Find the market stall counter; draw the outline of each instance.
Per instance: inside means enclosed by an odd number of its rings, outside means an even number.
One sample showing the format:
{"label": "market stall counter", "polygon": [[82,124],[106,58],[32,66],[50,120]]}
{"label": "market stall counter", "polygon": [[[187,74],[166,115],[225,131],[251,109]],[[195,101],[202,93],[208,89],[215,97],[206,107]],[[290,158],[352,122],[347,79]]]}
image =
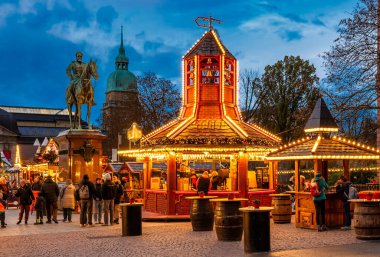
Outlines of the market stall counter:
{"label": "market stall counter", "polygon": [[[315,205],[314,207],[313,197],[310,192],[295,192],[295,196],[296,212],[295,219],[296,227],[303,228],[317,229]],[[338,194],[334,192],[325,192],[326,197],[325,208],[325,215],[326,223],[327,227],[331,228],[335,228],[340,227],[344,224],[344,215],[343,202]]]}
{"label": "market stall counter", "polygon": [[274,194],[276,191],[272,189],[252,189],[248,191],[248,205],[252,205],[253,200],[260,200],[260,205],[263,206],[272,206],[272,198],[270,195],[270,194]]}

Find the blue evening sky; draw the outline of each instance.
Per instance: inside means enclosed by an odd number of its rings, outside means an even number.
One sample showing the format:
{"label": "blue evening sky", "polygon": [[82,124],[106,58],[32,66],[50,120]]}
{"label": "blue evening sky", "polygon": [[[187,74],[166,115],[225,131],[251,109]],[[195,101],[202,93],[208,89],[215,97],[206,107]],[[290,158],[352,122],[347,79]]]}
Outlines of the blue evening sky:
{"label": "blue evening sky", "polygon": [[286,55],[299,55],[316,65],[318,74],[322,79],[324,75],[320,54],[327,51],[337,36],[336,32],[340,19],[349,16],[356,4],[357,0],[183,0],[110,0],[106,1],[94,0],[0,0],[0,105],[65,108],[65,90],[69,81],[65,71],[69,63],[75,59],[75,51],[83,51],[85,63],[91,57],[98,61],[100,79],[95,83],[95,96],[97,104],[93,109],[93,120],[99,116],[104,102],[107,77],[114,69],[114,62],[120,42],[120,26],[124,25],[124,42],[130,62],[128,69],[138,75],[145,71],[151,71],[172,81],[180,87],[181,75],[181,58],[187,51],[204,33],[204,29],[197,27],[193,21],[198,16],[211,16],[224,21],[219,25],[215,26],[227,48],[238,58],[241,70],[248,68],[262,71],[266,65],[272,64]]}

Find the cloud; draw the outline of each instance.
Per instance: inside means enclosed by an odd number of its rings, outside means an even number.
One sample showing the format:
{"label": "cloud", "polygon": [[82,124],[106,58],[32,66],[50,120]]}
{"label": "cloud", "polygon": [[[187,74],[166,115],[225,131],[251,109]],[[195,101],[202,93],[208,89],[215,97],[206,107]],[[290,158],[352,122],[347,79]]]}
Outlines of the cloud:
{"label": "cloud", "polygon": [[79,25],[76,21],[65,21],[53,25],[48,31],[48,33],[56,37],[70,42],[76,44],[84,44],[86,48],[84,52],[92,53],[96,57],[103,60],[103,61],[107,62],[109,54],[109,50],[117,44],[115,40],[110,40],[110,38],[114,38],[114,34],[108,33],[103,30],[96,22],[91,22],[88,27]]}
{"label": "cloud", "polygon": [[288,41],[300,40],[304,37],[308,35],[315,34],[321,34],[329,29],[323,26],[321,21],[317,24],[299,16],[295,15],[265,14],[253,19],[247,21],[243,23],[239,26],[240,30],[246,33],[250,32],[255,31],[259,33],[268,34],[279,35],[283,40]]}
{"label": "cloud", "polygon": [[293,31],[285,30],[280,33],[281,37],[282,38],[287,41],[299,40],[302,39],[302,36],[300,32],[298,31]]}
{"label": "cloud", "polygon": [[16,6],[11,4],[3,4],[1,5],[0,6],[0,27],[4,26],[6,25],[6,21],[8,17],[15,13],[16,13]]}
{"label": "cloud", "polygon": [[118,14],[112,6],[105,6],[98,9],[96,16],[97,25],[98,23],[102,29],[109,31],[111,30],[113,21],[118,17]]}

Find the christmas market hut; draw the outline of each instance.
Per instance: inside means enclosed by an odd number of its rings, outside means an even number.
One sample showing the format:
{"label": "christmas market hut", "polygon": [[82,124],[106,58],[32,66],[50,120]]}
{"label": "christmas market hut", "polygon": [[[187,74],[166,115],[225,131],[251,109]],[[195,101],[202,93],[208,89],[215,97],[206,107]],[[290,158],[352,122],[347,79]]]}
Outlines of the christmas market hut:
{"label": "christmas market hut", "polygon": [[188,214],[190,202],[184,197],[196,194],[194,183],[197,177],[205,171],[218,176],[219,182],[215,189],[210,191],[209,195],[225,197],[231,194],[252,199],[261,198],[263,204],[271,205],[269,194],[274,192],[273,178],[268,172],[268,168],[263,161],[265,156],[280,143],[280,138],[256,125],[243,122],[238,106],[238,62],[231,52],[224,46],[216,30],[210,25],[208,30],[193,46],[184,56],[182,60],[182,107],[178,118],[143,137],[141,141],[141,149],[121,150],[117,153],[121,156],[136,157],[137,161],[144,163],[144,209],[148,211],[170,215],[183,214]]}
{"label": "christmas market hut", "polygon": [[[308,136],[282,146],[277,150],[269,154],[266,158],[270,163],[270,172],[277,181],[279,162],[290,161],[294,162],[295,205],[295,223],[297,227],[317,229],[316,214],[312,196],[300,174],[301,167],[309,164],[313,167],[314,173],[320,172],[326,181],[329,182],[329,168],[340,164],[343,168],[343,175],[349,179],[350,163],[351,160],[361,161],[378,160],[380,156],[380,150],[361,143],[335,135],[338,131],[338,127],[322,97],[317,102],[309,119],[305,126],[304,131]],[[326,193],[326,223],[327,227],[338,227],[343,225],[344,218],[343,203],[340,196],[337,195],[333,186]]]}

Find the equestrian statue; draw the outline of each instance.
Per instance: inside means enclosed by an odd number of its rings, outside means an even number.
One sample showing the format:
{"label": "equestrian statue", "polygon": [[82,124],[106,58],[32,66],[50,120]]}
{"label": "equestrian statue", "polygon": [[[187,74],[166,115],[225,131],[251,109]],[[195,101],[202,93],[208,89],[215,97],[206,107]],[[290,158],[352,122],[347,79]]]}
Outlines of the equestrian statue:
{"label": "equestrian statue", "polygon": [[[66,90],[66,101],[68,108],[71,129],[82,129],[81,123],[82,107],[83,104],[87,104],[87,113],[86,120],[88,124],[88,129],[92,129],[90,118],[91,112],[91,107],[95,105],[94,98],[94,89],[91,83],[91,76],[96,80],[98,79],[97,66],[96,62],[90,59],[88,64],[82,62],[82,58],[83,54],[78,51],[76,54],[76,61],[71,62],[66,71],[67,74],[70,79],[70,83]],[[72,108],[75,104],[75,113],[73,118],[72,112]]]}

